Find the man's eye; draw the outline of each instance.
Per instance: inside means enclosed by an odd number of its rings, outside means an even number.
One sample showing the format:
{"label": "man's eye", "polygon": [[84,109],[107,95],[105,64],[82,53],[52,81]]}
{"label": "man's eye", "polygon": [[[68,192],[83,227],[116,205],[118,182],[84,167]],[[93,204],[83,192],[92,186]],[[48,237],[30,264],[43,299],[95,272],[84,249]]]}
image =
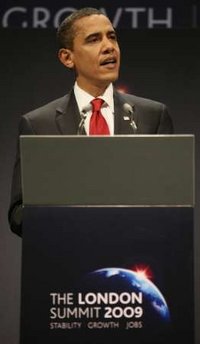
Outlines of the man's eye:
{"label": "man's eye", "polygon": [[92,37],[88,39],[88,43],[94,43],[98,41],[98,37]]}
{"label": "man's eye", "polygon": [[111,34],[110,37],[110,39],[115,40],[117,41],[117,37],[116,34]]}

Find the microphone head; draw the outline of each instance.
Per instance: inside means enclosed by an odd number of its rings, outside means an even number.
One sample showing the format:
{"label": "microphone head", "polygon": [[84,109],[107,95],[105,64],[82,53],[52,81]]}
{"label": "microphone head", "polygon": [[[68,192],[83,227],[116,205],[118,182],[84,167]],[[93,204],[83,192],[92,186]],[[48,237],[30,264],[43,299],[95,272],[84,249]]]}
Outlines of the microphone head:
{"label": "microphone head", "polygon": [[123,110],[130,115],[131,114],[133,114],[133,106],[129,105],[131,104],[125,103],[123,105]]}
{"label": "microphone head", "polygon": [[88,105],[84,106],[82,110],[81,111],[82,114],[85,114],[92,109],[92,106],[90,102]]}
{"label": "microphone head", "polygon": [[137,130],[137,126],[134,120],[134,111],[133,109],[134,105],[131,106],[130,104],[126,103],[124,103],[123,106],[123,110],[127,113],[130,120],[130,124],[132,128],[134,134],[135,134]]}

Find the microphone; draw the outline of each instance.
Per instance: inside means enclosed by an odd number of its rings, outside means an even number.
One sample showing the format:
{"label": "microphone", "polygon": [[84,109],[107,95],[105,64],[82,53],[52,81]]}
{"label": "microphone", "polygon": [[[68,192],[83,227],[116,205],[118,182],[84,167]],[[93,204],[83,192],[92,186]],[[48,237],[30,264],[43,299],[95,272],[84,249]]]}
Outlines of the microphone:
{"label": "microphone", "polygon": [[134,134],[135,134],[137,130],[137,126],[134,120],[134,113],[133,106],[129,105],[131,104],[125,103],[123,105],[123,110],[128,114],[130,121],[130,125],[132,128]]}
{"label": "microphone", "polygon": [[87,112],[91,110],[92,106],[93,105],[89,104],[83,108],[80,113],[81,120],[80,120],[77,132],[77,135],[82,135],[83,133],[84,126],[87,115]]}

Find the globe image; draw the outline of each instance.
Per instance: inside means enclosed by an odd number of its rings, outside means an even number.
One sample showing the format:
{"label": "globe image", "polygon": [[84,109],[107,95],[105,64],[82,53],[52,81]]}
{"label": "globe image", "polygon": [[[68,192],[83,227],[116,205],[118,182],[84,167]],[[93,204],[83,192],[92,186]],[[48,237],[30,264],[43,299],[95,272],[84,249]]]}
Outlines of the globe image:
{"label": "globe image", "polygon": [[[85,293],[89,292],[98,293],[116,293],[119,295],[122,293],[127,293],[135,295],[142,295],[142,302],[140,305],[136,302],[135,304],[129,304],[128,306],[136,307],[138,306],[142,307],[143,312],[141,316],[139,315],[135,320],[139,321],[140,319],[143,323],[143,327],[151,329],[153,332],[156,328],[160,328],[162,326],[167,326],[170,322],[170,314],[168,306],[162,294],[155,284],[147,278],[143,276],[138,273],[131,270],[119,268],[103,268],[89,273],[85,276],[81,282],[81,288]],[[124,308],[128,305],[123,305]],[[113,305],[114,308],[117,305]]]}

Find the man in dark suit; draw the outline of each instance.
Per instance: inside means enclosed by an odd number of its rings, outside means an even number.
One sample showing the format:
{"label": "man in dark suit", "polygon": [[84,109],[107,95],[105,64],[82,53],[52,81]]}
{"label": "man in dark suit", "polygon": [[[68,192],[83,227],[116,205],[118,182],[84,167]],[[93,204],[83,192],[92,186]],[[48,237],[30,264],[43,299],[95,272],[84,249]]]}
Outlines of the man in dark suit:
{"label": "man in dark suit", "polygon": [[[74,86],[69,94],[23,116],[20,123],[19,133],[26,135],[55,135],[66,134],[64,135],[83,134],[89,135],[98,134],[105,134],[109,135],[120,134],[168,134],[172,133],[172,122],[165,105],[154,101],[127,94],[121,94],[115,90],[112,83],[118,78],[120,62],[120,51],[115,31],[109,19],[97,9],[86,8],[75,12],[64,20],[58,28],[58,39],[60,44],[59,55],[60,61],[68,68],[75,70],[76,76],[76,81]],[[20,236],[22,233],[22,202],[20,160],[19,150],[18,150],[15,164],[12,187],[11,202],[9,213],[9,221],[12,230]],[[106,131],[99,131],[97,116],[94,122],[94,116],[95,110],[93,104],[94,99],[101,99],[102,106],[98,116],[100,117],[106,127]]]}

